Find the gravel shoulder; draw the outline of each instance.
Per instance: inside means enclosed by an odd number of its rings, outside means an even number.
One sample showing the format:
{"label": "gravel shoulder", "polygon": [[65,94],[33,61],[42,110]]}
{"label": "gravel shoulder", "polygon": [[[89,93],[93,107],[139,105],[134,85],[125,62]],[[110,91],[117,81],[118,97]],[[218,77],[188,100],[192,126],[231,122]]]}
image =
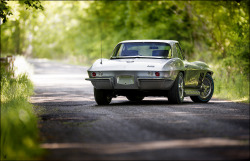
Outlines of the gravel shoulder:
{"label": "gravel shoulder", "polygon": [[184,103],[180,105],[170,104],[166,98],[162,97],[149,97],[140,103],[134,103],[130,102],[124,97],[118,97],[112,100],[111,104],[107,106],[97,106],[94,100],[93,93],[93,87],[90,82],[84,80],[87,76],[87,67],[70,65],[51,61],[44,59],[30,59],[29,62],[34,66],[34,74],[31,76],[35,86],[35,93],[31,100],[34,105],[34,108],[40,119],[39,124],[41,139],[41,146],[48,150],[43,159],[50,160],[148,160],[222,160],[249,159],[249,104],[236,103],[229,101],[214,99],[206,104],[193,103],[189,98],[185,98]]}

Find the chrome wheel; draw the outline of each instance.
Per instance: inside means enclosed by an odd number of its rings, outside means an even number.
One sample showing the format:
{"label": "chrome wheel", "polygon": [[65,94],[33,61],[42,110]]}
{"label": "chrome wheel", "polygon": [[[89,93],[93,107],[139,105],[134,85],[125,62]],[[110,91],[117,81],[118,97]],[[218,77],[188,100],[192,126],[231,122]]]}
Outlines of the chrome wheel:
{"label": "chrome wheel", "polygon": [[198,96],[190,96],[190,98],[191,98],[193,102],[203,103],[207,103],[212,97],[214,90],[214,84],[212,76],[210,74],[206,74],[206,75],[202,83],[200,95]]}
{"label": "chrome wheel", "polygon": [[212,89],[212,83],[206,76],[205,79],[204,79],[201,87],[202,89],[202,93],[201,91],[200,97],[204,99],[208,97],[211,93]]}
{"label": "chrome wheel", "polygon": [[180,100],[183,100],[184,98],[184,84],[183,77],[180,75],[178,83],[178,88]]}

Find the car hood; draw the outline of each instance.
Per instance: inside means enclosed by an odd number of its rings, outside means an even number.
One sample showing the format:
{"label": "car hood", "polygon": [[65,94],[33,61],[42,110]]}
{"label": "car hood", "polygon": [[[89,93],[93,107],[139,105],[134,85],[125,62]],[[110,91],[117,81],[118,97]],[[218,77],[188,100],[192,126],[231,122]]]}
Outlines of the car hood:
{"label": "car hood", "polygon": [[88,71],[152,71],[159,71],[163,69],[166,64],[167,63],[171,61],[171,59],[150,59],[136,58],[134,59],[102,59],[102,63],[101,64],[101,59],[96,60],[94,64],[90,67]]}

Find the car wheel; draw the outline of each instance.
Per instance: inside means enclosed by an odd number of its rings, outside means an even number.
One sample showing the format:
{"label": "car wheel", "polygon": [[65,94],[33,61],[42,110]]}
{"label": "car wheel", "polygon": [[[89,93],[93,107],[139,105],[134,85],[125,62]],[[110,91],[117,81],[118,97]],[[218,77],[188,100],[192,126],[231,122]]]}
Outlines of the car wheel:
{"label": "car wheel", "polygon": [[108,105],[110,103],[112,99],[112,95],[106,90],[98,89],[94,88],[94,94],[95,100],[98,105]]}
{"label": "car wheel", "polygon": [[183,102],[184,96],[184,80],[183,73],[180,72],[177,76],[177,77],[172,87],[169,92],[168,96],[168,100],[172,103],[174,103],[179,104]]}
{"label": "car wheel", "polygon": [[143,100],[144,98],[144,96],[126,96],[126,98],[130,101],[135,102],[139,102]]}
{"label": "car wheel", "polygon": [[207,74],[204,79],[202,83],[202,84],[201,88],[202,90],[200,94],[200,96],[190,96],[191,100],[194,102],[203,103],[207,103],[212,97],[214,90],[214,84],[213,79],[210,74]]}

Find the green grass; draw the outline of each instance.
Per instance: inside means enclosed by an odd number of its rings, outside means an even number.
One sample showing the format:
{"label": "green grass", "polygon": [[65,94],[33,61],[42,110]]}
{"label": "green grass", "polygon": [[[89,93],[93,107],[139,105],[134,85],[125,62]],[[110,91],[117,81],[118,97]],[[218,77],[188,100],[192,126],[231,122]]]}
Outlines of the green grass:
{"label": "green grass", "polygon": [[211,67],[214,72],[214,76],[213,74],[215,88],[214,95],[214,97],[222,99],[232,100],[230,101],[245,103],[249,103],[249,80],[246,75],[245,75],[241,72],[232,70],[230,71],[226,70],[226,68],[221,65],[218,64]]}
{"label": "green grass", "polygon": [[33,86],[27,75],[25,74],[20,75],[15,78],[12,78],[9,73],[5,71],[1,67],[1,160],[20,160],[37,159],[43,153],[39,146],[39,136],[37,124],[37,119],[35,115],[31,104],[28,102],[29,96],[33,94]]}

